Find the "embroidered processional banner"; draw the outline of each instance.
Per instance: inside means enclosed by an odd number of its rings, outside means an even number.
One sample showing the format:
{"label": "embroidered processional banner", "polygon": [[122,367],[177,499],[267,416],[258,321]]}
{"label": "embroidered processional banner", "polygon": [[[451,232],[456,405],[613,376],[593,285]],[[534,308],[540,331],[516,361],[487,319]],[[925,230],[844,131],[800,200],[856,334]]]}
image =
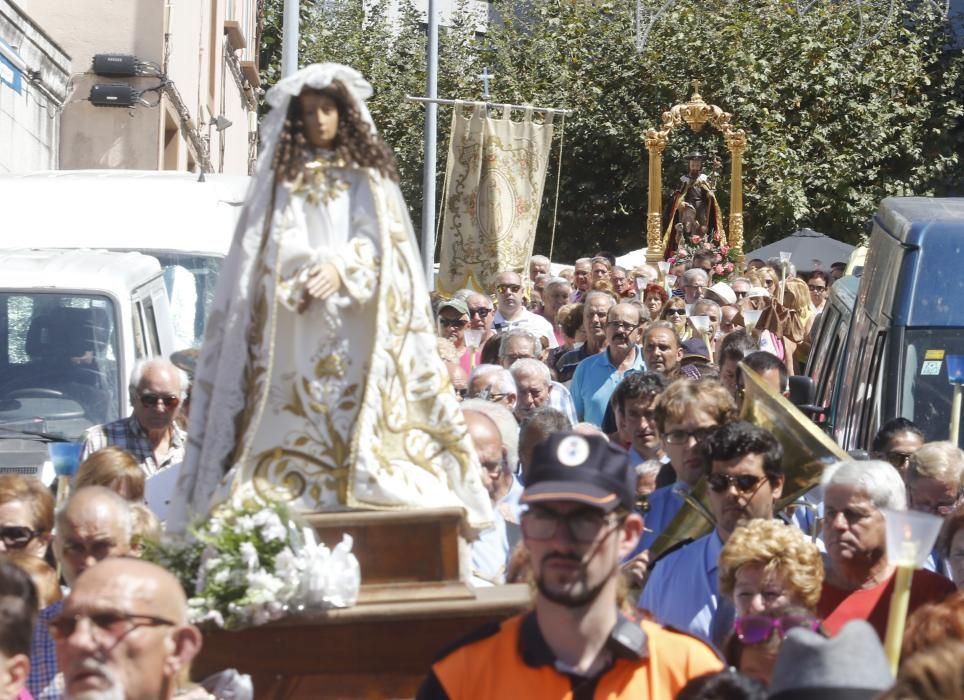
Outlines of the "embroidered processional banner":
{"label": "embroidered processional banner", "polygon": [[544,123],[533,122],[533,110],[527,110],[521,121],[512,121],[507,107],[500,117],[487,116],[485,106],[477,104],[468,118],[461,105],[453,108],[452,131],[448,156],[441,242],[441,259],[436,291],[446,297],[465,287],[490,292],[499,271],[512,270],[522,273],[532,252],[541,204],[547,164],[553,133],[552,117],[548,114]]}

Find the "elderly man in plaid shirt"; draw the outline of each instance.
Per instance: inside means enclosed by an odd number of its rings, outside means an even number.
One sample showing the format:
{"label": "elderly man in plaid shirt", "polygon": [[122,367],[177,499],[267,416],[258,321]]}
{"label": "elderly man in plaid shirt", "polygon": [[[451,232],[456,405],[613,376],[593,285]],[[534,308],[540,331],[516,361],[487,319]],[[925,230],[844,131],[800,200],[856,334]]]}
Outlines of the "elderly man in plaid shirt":
{"label": "elderly man in plaid shirt", "polygon": [[183,372],[166,359],[149,359],[138,362],[133,369],[129,386],[132,416],[109,423],[92,427],[86,432],[81,457],[81,461],[97,450],[109,446],[121,447],[134,455],[148,477],[183,460],[186,443],[186,434],[175,422],[187,388],[187,379]]}

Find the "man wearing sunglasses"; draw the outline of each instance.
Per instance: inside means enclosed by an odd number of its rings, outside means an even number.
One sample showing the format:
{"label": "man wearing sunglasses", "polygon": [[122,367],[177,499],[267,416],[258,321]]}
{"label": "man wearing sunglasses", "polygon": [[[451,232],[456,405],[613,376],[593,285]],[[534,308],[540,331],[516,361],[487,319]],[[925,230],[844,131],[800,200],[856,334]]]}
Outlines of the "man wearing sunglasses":
{"label": "man wearing sunglasses", "polygon": [[174,696],[178,678],[201,648],[202,639],[199,629],[186,623],[187,604],[181,586],[171,574],[154,564],[134,559],[108,559],[91,568],[78,578],[59,615],[49,622],[50,633],[56,643],[57,660],[63,675],[66,697],[125,698],[129,700],[168,700]]}
{"label": "man wearing sunglasses", "polygon": [[576,368],[570,388],[577,415],[580,419],[601,427],[612,394],[627,372],[644,371],[643,353],[638,344],[642,319],[640,307],[627,303],[621,303],[610,307],[606,322],[606,349],[582,361]]}
{"label": "man wearing sunglasses", "polygon": [[490,337],[495,316],[494,306],[491,300],[487,295],[478,293],[473,293],[466,298],[469,316],[469,328],[483,332],[482,344]]}
{"label": "man wearing sunglasses", "polygon": [[498,310],[495,315],[494,322],[494,328],[500,332],[515,328],[523,328],[532,332],[539,338],[545,338],[548,342],[548,347],[553,348],[558,346],[552,324],[543,317],[533,313],[524,307],[522,280],[519,274],[509,271],[505,271],[498,274],[495,287],[498,300]]}
{"label": "man wearing sunglasses", "polygon": [[186,444],[186,434],[175,421],[187,387],[185,374],[167,359],[140,360],[132,371],[129,386],[129,395],[133,410],[131,416],[91,428],[86,432],[81,457],[81,462],[96,450],[109,446],[121,447],[134,455],[148,477],[183,460]]}
{"label": "man wearing sunglasses", "polygon": [[557,698],[568,697],[647,698],[658,700],[673,698],[691,677],[720,669],[722,665],[705,643],[650,622],[634,622],[621,615],[617,601],[621,560],[634,546],[643,528],[642,518],[634,512],[636,478],[625,451],[601,437],[559,432],[537,445],[521,502],[528,507],[521,520],[523,542],[529,554],[536,584],[534,610],[477,631],[445,654],[434,666],[415,697],[425,700],[437,698]]}
{"label": "man wearing sunglasses", "polygon": [[773,518],[775,503],[782,493],[784,478],[782,466],[783,448],[769,431],[744,421],[734,421],[718,428],[705,440],[703,452],[710,506],[715,523],[714,532],[670,552],[656,561],[640,600],[640,607],[649,610],[658,622],[683,629],[709,641],[714,617],[718,611],[720,599],[717,564],[723,545],[740,522],[758,518]]}

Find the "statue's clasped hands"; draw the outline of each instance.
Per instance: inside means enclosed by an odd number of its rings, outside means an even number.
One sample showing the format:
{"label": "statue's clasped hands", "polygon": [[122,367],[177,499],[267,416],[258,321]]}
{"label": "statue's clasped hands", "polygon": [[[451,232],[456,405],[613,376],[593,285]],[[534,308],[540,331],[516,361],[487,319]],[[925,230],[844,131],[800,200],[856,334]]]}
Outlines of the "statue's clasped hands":
{"label": "statue's clasped hands", "polygon": [[307,308],[314,299],[323,301],[341,289],[341,277],[336,267],[330,263],[323,263],[314,266],[309,270],[302,299],[298,307],[299,314]]}

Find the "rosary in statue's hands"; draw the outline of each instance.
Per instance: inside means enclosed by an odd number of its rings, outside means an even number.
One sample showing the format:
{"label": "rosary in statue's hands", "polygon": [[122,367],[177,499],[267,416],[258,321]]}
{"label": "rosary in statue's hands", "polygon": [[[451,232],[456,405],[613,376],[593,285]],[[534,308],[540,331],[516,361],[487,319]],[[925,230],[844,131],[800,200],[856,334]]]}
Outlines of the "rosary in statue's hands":
{"label": "rosary in statue's hands", "polygon": [[341,279],[336,267],[328,262],[313,266],[309,271],[304,294],[298,309],[299,313],[304,311],[309,305],[313,299],[325,300],[341,288]]}

